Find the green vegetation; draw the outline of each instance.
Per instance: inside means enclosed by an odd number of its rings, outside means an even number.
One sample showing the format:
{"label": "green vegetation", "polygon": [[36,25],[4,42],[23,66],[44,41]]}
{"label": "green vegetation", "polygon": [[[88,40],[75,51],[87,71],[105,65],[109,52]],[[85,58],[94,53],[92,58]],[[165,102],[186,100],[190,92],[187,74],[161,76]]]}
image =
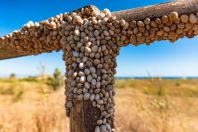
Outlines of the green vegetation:
{"label": "green vegetation", "polygon": [[[126,80],[122,79],[117,79],[115,84],[116,90],[116,94],[115,98],[116,104],[116,118],[115,122],[120,130],[120,132],[130,132],[135,131],[142,132],[157,131],[161,130],[164,132],[179,132],[183,131],[188,132],[194,132],[198,120],[198,79],[178,79],[172,80],[156,78],[150,79],[130,79]],[[1,110],[0,115],[0,131],[5,132],[14,132],[22,129],[26,132],[50,132],[51,130],[60,131],[64,131],[66,127],[65,119],[65,110],[63,106],[65,99],[63,86],[63,77],[60,73],[60,70],[55,70],[53,76],[35,77],[8,79],[4,78],[0,80],[0,106]],[[183,123],[186,126],[181,127]],[[55,83],[57,81],[62,81],[62,82]],[[196,125],[191,126],[192,123]]]}
{"label": "green vegetation", "polygon": [[16,102],[21,99],[22,95],[23,95],[24,91],[23,87],[18,83],[16,82],[18,81],[7,84],[5,83],[3,86],[1,82],[0,89],[0,95],[8,95],[9,97],[9,94],[12,98],[13,102]]}
{"label": "green vegetation", "polygon": [[15,79],[16,78],[16,74],[15,73],[11,73],[10,75],[10,79]]}
{"label": "green vegetation", "polygon": [[[146,95],[153,95],[158,97],[165,96],[163,97],[169,96],[173,96],[178,97],[176,96],[191,97],[198,97],[198,80],[196,79],[175,79],[171,80],[165,79],[155,78],[151,78],[153,79],[117,79],[115,85],[116,89],[132,89],[132,90],[140,92]],[[0,78],[0,95],[10,96],[14,102],[15,102],[21,99],[28,88],[32,86],[36,87],[39,92],[46,97],[51,93],[51,92],[56,91],[64,85],[64,78],[59,69],[55,69],[53,75],[54,76],[48,76],[45,80],[39,79],[39,77],[16,78]],[[156,106],[161,105],[161,103],[154,101],[154,104],[156,104]]]}
{"label": "green vegetation", "polygon": [[19,80],[23,82],[23,81],[28,82],[39,82],[38,78],[36,77],[28,76],[30,77],[19,79]]}
{"label": "green vegetation", "polygon": [[55,91],[59,89],[63,84],[63,77],[61,72],[57,67],[54,71],[53,76],[52,77],[48,77],[47,81],[47,85],[48,85]]}
{"label": "green vegetation", "polygon": [[197,79],[169,79],[152,78],[150,79],[127,79],[129,80],[121,79],[117,79],[115,85],[116,88],[120,88],[124,89],[128,88],[132,88],[139,91],[143,92],[144,94],[160,96],[183,96],[194,97],[194,96],[198,97],[198,84]]}

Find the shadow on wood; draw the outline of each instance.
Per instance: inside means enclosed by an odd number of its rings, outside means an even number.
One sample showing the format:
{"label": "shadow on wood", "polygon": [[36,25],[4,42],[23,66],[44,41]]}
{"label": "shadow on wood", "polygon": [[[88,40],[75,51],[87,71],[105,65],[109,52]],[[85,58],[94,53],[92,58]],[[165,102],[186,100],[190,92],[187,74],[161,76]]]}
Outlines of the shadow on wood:
{"label": "shadow on wood", "polygon": [[94,132],[95,130],[95,126],[97,126],[97,119],[101,118],[100,117],[100,110],[95,107],[92,106],[92,102],[88,101],[75,101],[72,110],[70,120],[70,131],[73,132]]}

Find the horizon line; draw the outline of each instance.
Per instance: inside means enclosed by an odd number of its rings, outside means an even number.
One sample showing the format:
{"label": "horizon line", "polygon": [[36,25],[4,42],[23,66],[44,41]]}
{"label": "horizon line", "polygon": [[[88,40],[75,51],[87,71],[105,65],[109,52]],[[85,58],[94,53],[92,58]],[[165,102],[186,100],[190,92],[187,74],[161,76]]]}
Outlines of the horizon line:
{"label": "horizon line", "polygon": [[[113,76],[117,79],[136,79],[151,78],[198,78],[198,75],[188,75],[184,76],[178,75],[170,75],[166,76],[168,75],[160,76],[148,76],[150,75],[146,76],[145,75],[143,76],[139,75],[135,76],[131,75],[133,76],[127,76],[129,75],[123,76],[122,75],[116,76],[117,75]],[[25,78],[32,77],[36,77],[41,76],[37,74],[33,75],[23,74],[18,75],[20,74],[16,74],[16,77],[19,78]],[[7,78],[11,75],[6,75],[0,74],[0,78]],[[46,74],[44,75],[49,75],[49,76],[53,74]]]}

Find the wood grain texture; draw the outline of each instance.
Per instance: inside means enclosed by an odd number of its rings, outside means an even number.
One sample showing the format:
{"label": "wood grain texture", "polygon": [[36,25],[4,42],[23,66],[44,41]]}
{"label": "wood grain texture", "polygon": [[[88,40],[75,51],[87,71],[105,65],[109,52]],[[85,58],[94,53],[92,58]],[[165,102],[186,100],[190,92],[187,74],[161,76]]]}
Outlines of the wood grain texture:
{"label": "wood grain texture", "polygon": [[15,57],[27,56],[25,54],[19,53],[18,54],[17,50],[8,48],[9,47],[4,46],[0,44],[0,60],[6,59],[17,58]]}
{"label": "wood grain texture", "polygon": [[132,9],[124,10],[116,12],[113,12],[112,15],[117,17],[117,19],[124,19],[128,21],[135,20],[143,20],[147,18],[155,18],[160,17],[164,15],[166,15],[172,12],[176,12],[179,14],[186,14],[193,13],[198,11],[198,0],[179,0],[175,2],[165,3],[163,3],[155,5],[143,7]]}
{"label": "wood grain texture", "polygon": [[89,101],[78,101],[74,102],[74,105],[71,112],[70,123],[70,132],[94,132],[97,125],[96,123],[100,116],[100,110],[92,106],[92,103]]}

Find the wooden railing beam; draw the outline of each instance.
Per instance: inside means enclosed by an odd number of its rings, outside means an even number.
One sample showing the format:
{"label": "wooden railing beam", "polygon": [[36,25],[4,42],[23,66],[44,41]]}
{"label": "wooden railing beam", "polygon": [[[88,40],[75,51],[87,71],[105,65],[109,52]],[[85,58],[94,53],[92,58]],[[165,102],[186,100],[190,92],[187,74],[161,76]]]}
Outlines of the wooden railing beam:
{"label": "wooden railing beam", "polygon": [[164,15],[166,15],[172,12],[176,12],[179,14],[187,14],[191,13],[198,12],[198,0],[179,0],[175,2],[163,3],[155,5],[142,7],[138,8],[124,10],[120,11],[112,12],[112,15],[117,17],[117,19],[124,19],[127,21],[136,20],[143,20],[147,18],[151,18],[149,19],[161,17]]}
{"label": "wooden railing beam", "polygon": [[[125,19],[126,21],[137,20],[142,20],[148,18],[155,18],[160,17],[164,15],[166,15],[173,11],[178,13],[179,14],[186,14],[198,12],[198,0],[179,0],[175,2],[164,3],[150,6],[147,6],[138,8],[125,10],[121,11],[113,12],[112,15],[117,17],[117,19]],[[19,51],[16,49],[8,47],[10,46],[2,45],[3,41],[1,37],[0,40],[0,60],[24,56],[33,55],[31,54],[26,54]],[[73,12],[77,12],[81,10],[82,9],[78,9]],[[91,7],[97,10],[98,9],[94,6],[93,6]]]}

